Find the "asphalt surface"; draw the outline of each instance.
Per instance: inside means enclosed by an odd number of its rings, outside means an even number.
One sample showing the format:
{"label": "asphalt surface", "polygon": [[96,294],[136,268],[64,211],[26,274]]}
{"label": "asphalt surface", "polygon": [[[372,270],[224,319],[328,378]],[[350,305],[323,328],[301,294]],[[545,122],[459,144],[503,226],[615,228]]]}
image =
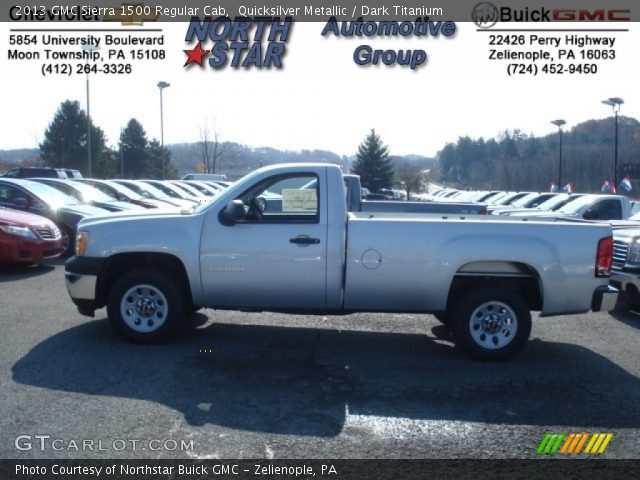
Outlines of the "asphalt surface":
{"label": "asphalt surface", "polygon": [[[178,339],[160,346],[127,345],[110,328],[102,309],[93,320],[78,315],[65,290],[62,261],[54,265],[26,269],[8,268],[0,269],[0,458],[512,458],[533,457],[545,432],[611,432],[615,435],[603,456],[610,458],[640,458],[640,315],[622,312],[535,319],[530,343],[521,354],[506,363],[486,363],[470,360],[454,348],[448,331],[429,315],[362,314],[340,317],[315,317],[203,310],[189,319],[189,327]],[[43,447],[35,435],[48,435]],[[17,436],[26,435],[19,442],[24,451],[15,447]]]}

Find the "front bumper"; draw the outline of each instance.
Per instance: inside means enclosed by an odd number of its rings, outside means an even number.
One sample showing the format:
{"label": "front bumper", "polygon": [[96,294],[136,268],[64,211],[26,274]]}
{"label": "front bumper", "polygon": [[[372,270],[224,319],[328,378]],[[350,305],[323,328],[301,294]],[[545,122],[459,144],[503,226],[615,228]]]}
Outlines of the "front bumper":
{"label": "front bumper", "polygon": [[96,307],[96,291],[98,276],[103,264],[103,259],[87,257],[72,257],[65,263],[65,281],[68,292],[72,300],[82,315],[93,317]]}
{"label": "front bumper", "polygon": [[613,270],[611,277],[611,284],[620,290],[624,295],[635,298],[640,298],[640,273],[627,272],[620,270]]}
{"label": "front bumper", "polygon": [[597,312],[603,311],[606,312],[614,310],[618,299],[619,291],[615,288],[609,285],[598,287],[594,292],[592,300],[592,311]]}
{"label": "front bumper", "polygon": [[54,259],[60,256],[62,252],[62,247],[61,240],[30,240],[12,239],[11,243],[4,243],[0,238],[0,263],[39,263],[46,260]]}

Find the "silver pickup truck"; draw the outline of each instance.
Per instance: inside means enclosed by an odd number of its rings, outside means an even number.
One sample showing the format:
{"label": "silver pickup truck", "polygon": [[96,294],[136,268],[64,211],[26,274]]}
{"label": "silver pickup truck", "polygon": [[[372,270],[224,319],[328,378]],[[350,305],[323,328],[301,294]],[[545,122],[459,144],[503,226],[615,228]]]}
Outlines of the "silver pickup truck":
{"label": "silver pickup truck", "polygon": [[[106,306],[109,321],[121,335],[134,342],[156,342],[171,335],[187,315],[201,307],[314,314],[342,314],[356,312],[399,312],[434,313],[452,329],[457,345],[475,357],[495,360],[508,358],[522,349],[530,335],[532,309],[550,315],[613,309],[618,292],[608,286],[612,259],[612,234],[610,225],[535,222],[473,215],[465,219],[424,214],[348,212],[345,185],[340,168],[324,164],[286,164],[258,169],[216,196],[212,202],[178,214],[119,214],[85,220],[79,225],[75,256],[66,263],[67,290],[81,313],[92,317],[96,309]],[[314,180],[315,188],[299,188]]]}

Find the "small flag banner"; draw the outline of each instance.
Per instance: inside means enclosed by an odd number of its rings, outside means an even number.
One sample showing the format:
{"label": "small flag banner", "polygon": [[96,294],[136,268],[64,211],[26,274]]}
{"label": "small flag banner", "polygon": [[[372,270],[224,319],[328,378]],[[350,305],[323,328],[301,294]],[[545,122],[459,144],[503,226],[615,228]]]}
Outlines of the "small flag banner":
{"label": "small flag banner", "polygon": [[632,191],[632,180],[630,176],[626,176],[619,184],[619,188],[628,191],[626,192]]}
{"label": "small flag banner", "polygon": [[545,455],[554,454],[562,454],[566,455],[579,454],[600,454],[604,453],[610,442],[613,437],[613,433],[586,433],[571,433],[567,434],[561,433],[547,433],[542,440],[537,449],[537,453]]}
{"label": "small flag banner", "polygon": [[610,193],[615,194],[616,190],[615,185],[607,180],[605,180],[601,188],[601,192],[604,193]]}

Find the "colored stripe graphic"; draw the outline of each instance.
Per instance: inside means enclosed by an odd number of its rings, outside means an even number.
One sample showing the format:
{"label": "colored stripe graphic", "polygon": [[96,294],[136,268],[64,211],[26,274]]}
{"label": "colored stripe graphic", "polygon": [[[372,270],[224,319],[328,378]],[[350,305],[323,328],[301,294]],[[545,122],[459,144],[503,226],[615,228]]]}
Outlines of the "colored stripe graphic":
{"label": "colored stripe graphic", "polygon": [[537,453],[545,455],[557,453],[566,455],[577,454],[603,454],[613,437],[612,433],[591,433],[582,432],[580,433],[572,433],[568,434],[558,433],[546,433],[537,449]]}
{"label": "colored stripe graphic", "polygon": [[537,450],[537,454],[553,454],[557,451],[565,436],[565,434],[554,434],[550,433],[545,435]]}

